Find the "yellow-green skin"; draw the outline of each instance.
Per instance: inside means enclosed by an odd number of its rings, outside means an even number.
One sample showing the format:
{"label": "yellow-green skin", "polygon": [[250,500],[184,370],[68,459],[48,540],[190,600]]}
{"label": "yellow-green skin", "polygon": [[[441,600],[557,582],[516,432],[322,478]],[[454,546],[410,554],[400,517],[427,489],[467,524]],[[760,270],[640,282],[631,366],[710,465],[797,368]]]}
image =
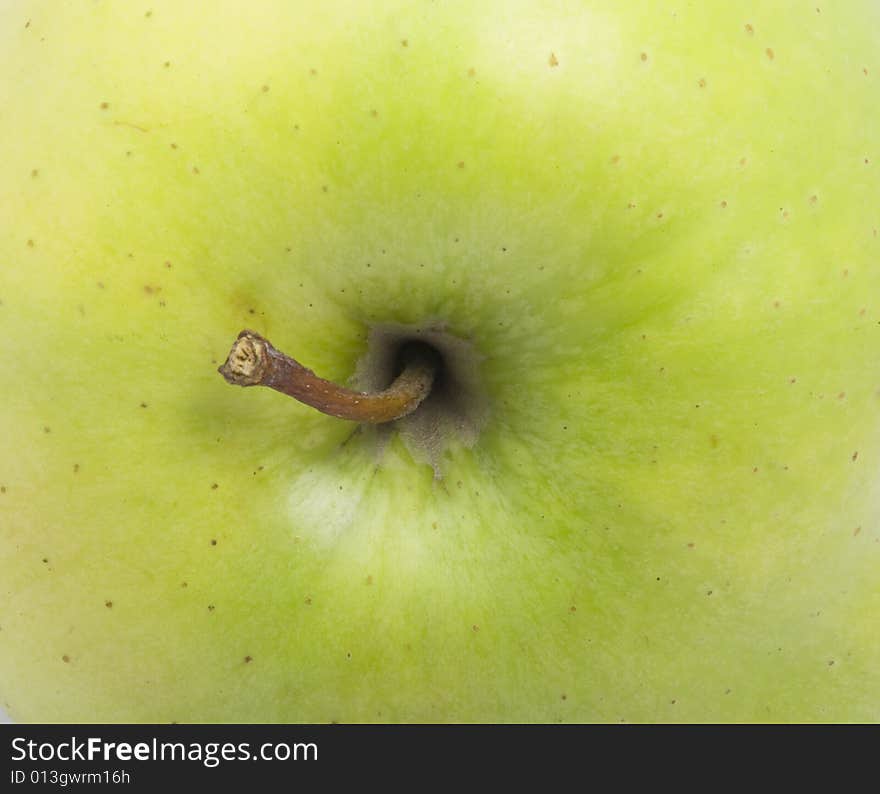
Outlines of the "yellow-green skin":
{"label": "yellow-green skin", "polygon": [[[15,720],[41,721],[877,721],[880,713],[880,7],[877,2],[411,2],[149,2],[9,3],[0,8],[0,328],[6,349],[0,415],[0,700]],[[451,444],[439,480],[397,440],[383,451],[350,427],[268,390],[230,388],[215,371],[241,327],[253,328],[324,376],[345,382],[361,356],[372,324],[438,321],[479,351],[491,413],[475,445]]]}

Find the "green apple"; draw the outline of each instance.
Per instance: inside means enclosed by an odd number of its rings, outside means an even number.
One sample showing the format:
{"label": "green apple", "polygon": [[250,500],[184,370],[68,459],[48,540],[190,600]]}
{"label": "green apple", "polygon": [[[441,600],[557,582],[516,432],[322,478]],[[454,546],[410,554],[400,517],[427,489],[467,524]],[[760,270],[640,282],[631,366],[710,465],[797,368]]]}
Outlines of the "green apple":
{"label": "green apple", "polygon": [[[299,0],[149,3],[10,2],[0,8],[0,331],[8,344],[0,414],[0,702],[20,721],[876,721],[880,715],[880,6],[874,0],[757,2]],[[442,384],[406,419],[371,427],[327,416],[271,390],[232,388],[216,372],[241,329],[252,329],[323,377],[365,391],[387,387],[401,343],[419,339],[442,356]]]}

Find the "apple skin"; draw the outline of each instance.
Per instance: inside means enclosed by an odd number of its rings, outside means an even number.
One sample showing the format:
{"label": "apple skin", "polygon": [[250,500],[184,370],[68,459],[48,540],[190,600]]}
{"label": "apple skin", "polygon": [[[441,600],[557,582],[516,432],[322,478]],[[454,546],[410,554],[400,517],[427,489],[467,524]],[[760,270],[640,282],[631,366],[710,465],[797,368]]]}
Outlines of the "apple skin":
{"label": "apple skin", "polygon": [[[842,3],[470,2],[152,2],[148,3],[14,3],[0,7],[0,330],[8,345],[0,418],[0,700],[19,721],[243,722],[408,721],[873,721],[880,719],[880,74],[880,6],[871,0]],[[268,390],[230,388],[215,371],[240,328],[254,328],[323,376],[346,382],[364,353],[370,327],[439,324],[474,347],[491,410],[474,444],[448,439],[439,478],[398,436],[387,445]]]}

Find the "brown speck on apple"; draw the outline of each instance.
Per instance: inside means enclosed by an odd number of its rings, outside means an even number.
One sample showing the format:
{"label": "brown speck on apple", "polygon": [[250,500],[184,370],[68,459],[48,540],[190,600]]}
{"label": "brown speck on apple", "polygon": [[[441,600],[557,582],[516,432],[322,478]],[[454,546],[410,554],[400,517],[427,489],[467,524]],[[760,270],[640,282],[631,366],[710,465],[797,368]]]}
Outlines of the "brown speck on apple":
{"label": "brown speck on apple", "polygon": [[614,154],[610,159],[611,164],[615,164],[619,163],[620,159],[620,155],[618,154]]}
{"label": "brown speck on apple", "polygon": [[73,465],[73,473],[75,474],[79,472],[80,468],[80,464],[76,463],[74,464]]}
{"label": "brown speck on apple", "polygon": [[456,164],[459,169],[463,169],[465,166],[465,165],[464,161],[460,161]]}
{"label": "brown speck on apple", "polygon": [[4,494],[7,492],[7,488],[5,485],[1,485],[3,486],[0,486],[0,493]]}
{"label": "brown speck on apple", "polygon": [[646,62],[648,60],[648,56],[646,52],[641,52],[640,54],[640,58],[642,62]]}
{"label": "brown speck on apple", "polygon": [[768,47],[765,51],[766,56],[769,60],[773,60],[775,58],[775,54],[773,50],[773,49]]}
{"label": "brown speck on apple", "polygon": [[140,402],[140,407],[145,409],[146,408],[148,407],[148,403],[144,402]]}
{"label": "brown speck on apple", "polygon": [[373,584],[373,579],[372,575],[368,575],[365,580],[365,584],[369,586]]}
{"label": "brown speck on apple", "polygon": [[36,179],[39,175],[39,170],[37,169],[32,169],[31,173],[31,177]]}
{"label": "brown speck on apple", "polygon": [[400,42],[402,47],[408,47],[409,41],[408,43],[408,39],[401,39],[401,41]]}
{"label": "brown speck on apple", "polygon": [[215,605],[211,604],[210,603],[207,607],[207,608],[209,612],[213,612],[215,609]]}
{"label": "brown speck on apple", "polygon": [[244,658],[244,663],[246,664],[250,663],[253,659],[253,657],[249,655],[246,655]]}
{"label": "brown speck on apple", "polygon": [[574,613],[578,610],[577,609],[575,605],[571,605],[569,610],[571,614],[572,613]]}
{"label": "brown speck on apple", "polygon": [[305,605],[311,605],[312,603],[312,598],[309,596],[307,596],[304,600]]}
{"label": "brown speck on apple", "polygon": [[194,166],[192,168],[192,173],[195,175],[199,175],[200,173],[200,171],[198,167]]}
{"label": "brown speck on apple", "polygon": [[216,546],[217,544],[217,540],[215,539],[211,539],[210,544],[212,546]]}
{"label": "brown speck on apple", "polygon": [[550,67],[556,67],[559,65],[559,61],[555,53],[551,52],[548,63]]}
{"label": "brown speck on apple", "polygon": [[727,201],[726,200],[722,200],[720,203],[720,207],[723,209],[727,207],[728,205]]}
{"label": "brown speck on apple", "polygon": [[64,663],[68,663],[70,662],[70,658],[67,654],[63,654],[61,658]]}
{"label": "brown speck on apple", "polygon": [[859,454],[859,452],[858,451],[854,451],[851,457],[852,462],[856,462],[858,458]]}
{"label": "brown speck on apple", "polygon": [[109,600],[105,601],[105,607],[110,608],[114,607],[113,606],[113,604],[112,600]]}
{"label": "brown speck on apple", "polygon": [[109,109],[109,103],[105,101],[100,103],[100,108],[101,110],[105,110]]}
{"label": "brown speck on apple", "polygon": [[746,33],[750,35],[754,35],[754,28],[752,24],[748,23],[744,25],[744,28]]}
{"label": "brown speck on apple", "polygon": [[215,482],[216,483],[212,483],[211,488],[213,490],[214,490],[218,489],[219,485],[219,484]]}
{"label": "brown speck on apple", "polygon": [[28,239],[27,242],[27,246],[31,248],[35,247],[35,243],[33,239]]}
{"label": "brown speck on apple", "polygon": [[474,632],[478,632],[480,627],[476,624],[473,624],[472,627],[472,631]]}
{"label": "brown speck on apple", "polygon": [[700,78],[698,81],[698,86],[701,88],[705,88],[707,84],[707,82],[705,78]]}
{"label": "brown speck on apple", "polygon": [[745,166],[747,163],[747,159],[746,157],[742,157],[739,161],[739,165],[741,166]]}
{"label": "brown speck on apple", "polygon": [[46,435],[47,434],[51,433],[51,427],[47,426],[45,426],[43,427],[43,431]]}
{"label": "brown speck on apple", "polygon": [[268,84],[264,84],[260,87],[263,93],[267,93],[270,89],[269,85]]}
{"label": "brown speck on apple", "polygon": [[857,526],[854,530],[853,533],[853,537],[858,536],[861,530],[861,526]]}

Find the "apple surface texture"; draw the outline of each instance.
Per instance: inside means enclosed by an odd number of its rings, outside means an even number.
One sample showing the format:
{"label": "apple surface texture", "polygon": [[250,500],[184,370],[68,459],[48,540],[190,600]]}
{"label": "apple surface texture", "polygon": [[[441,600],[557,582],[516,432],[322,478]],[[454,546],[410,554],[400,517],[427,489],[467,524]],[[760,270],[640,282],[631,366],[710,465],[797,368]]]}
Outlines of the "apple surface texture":
{"label": "apple surface texture", "polygon": [[[8,357],[0,414],[0,705],[19,722],[876,722],[880,716],[880,4],[876,0],[747,2],[305,0],[97,2],[7,0],[0,5],[0,316]],[[402,352],[409,344],[436,357],[430,389],[388,422],[338,419],[267,387],[243,388],[217,373],[246,329],[340,390],[345,401],[384,391],[403,369]],[[242,348],[225,372],[240,379],[252,362]]]}

